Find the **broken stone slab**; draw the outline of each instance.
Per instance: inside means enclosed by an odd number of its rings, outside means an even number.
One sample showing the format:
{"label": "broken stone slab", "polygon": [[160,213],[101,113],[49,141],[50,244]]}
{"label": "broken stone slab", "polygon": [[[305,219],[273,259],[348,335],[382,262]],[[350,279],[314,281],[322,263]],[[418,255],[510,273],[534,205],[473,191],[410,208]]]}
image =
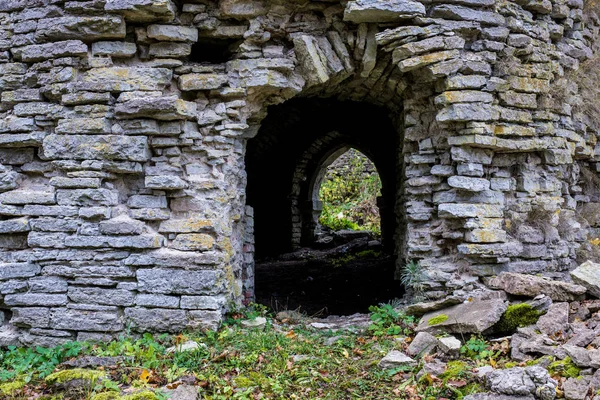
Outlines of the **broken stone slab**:
{"label": "broken stone slab", "polygon": [[147,22],[169,22],[173,20],[177,9],[171,0],[107,0],[104,9],[110,12],[117,12],[124,16],[125,20],[138,23]]}
{"label": "broken stone slab", "polygon": [[379,362],[378,366],[383,369],[394,368],[406,366],[414,366],[418,363],[413,359],[400,351],[396,350],[392,350]]}
{"label": "broken stone slab", "polygon": [[463,302],[463,298],[456,296],[450,296],[443,299],[434,301],[428,302],[417,303],[409,305],[403,310],[406,314],[410,315],[421,316],[429,312],[435,311],[455,305]]}
{"label": "broken stone slab", "polygon": [[541,316],[537,321],[536,325],[541,332],[549,335],[553,335],[559,332],[565,331],[568,327],[569,319],[569,304],[565,302],[551,304],[546,314]]}
{"label": "broken stone slab", "polygon": [[265,317],[257,317],[255,318],[241,321],[241,326],[245,328],[256,328],[260,329],[265,327],[267,320]]}
{"label": "broken stone slab", "polygon": [[426,332],[419,332],[414,338],[411,342],[409,346],[406,351],[408,355],[414,357],[416,356],[421,357],[427,354],[434,353],[438,344],[438,339],[434,336]]}
{"label": "broken stone slab", "polygon": [[344,20],[356,23],[372,23],[395,22],[401,20],[425,15],[425,8],[423,4],[414,1],[406,0],[386,1],[388,0],[356,0],[348,2],[344,13]]}
{"label": "broken stone slab", "polygon": [[190,340],[175,346],[170,347],[165,350],[165,353],[168,354],[178,352],[187,352],[194,351],[202,347],[206,348],[207,346],[203,343],[199,343],[195,341]]}
{"label": "broken stone slab", "polygon": [[587,261],[569,273],[574,282],[586,288],[589,293],[598,298],[600,298],[600,264],[595,263],[591,261]]}
{"label": "broken stone slab", "polygon": [[462,345],[460,341],[453,336],[445,336],[438,339],[438,349],[442,352],[450,356],[458,356]]}
{"label": "broken stone slab", "polygon": [[195,386],[187,384],[182,384],[173,390],[165,389],[162,390],[166,392],[169,400],[198,400],[198,390]]}
{"label": "broken stone slab", "polygon": [[126,361],[126,358],[121,356],[113,357],[82,356],[62,363],[61,366],[72,368],[79,368],[102,367],[106,368],[109,367],[114,367]]}
{"label": "broken stone slab", "polygon": [[492,371],[485,375],[485,381],[486,385],[492,392],[497,393],[515,396],[526,396],[533,395],[542,399],[555,399],[557,382],[550,377],[548,371],[538,365],[525,368],[518,367],[501,370],[497,369]]}
{"label": "broken stone slab", "polygon": [[[126,58],[133,57],[137,51],[137,47],[135,43],[115,41],[101,41],[92,43],[92,56],[109,56],[115,58]],[[64,101],[64,95],[63,97],[63,103]]]}
{"label": "broken stone slab", "polygon": [[186,74],[179,76],[178,81],[180,90],[184,91],[201,90],[212,90],[217,89],[225,85],[228,81],[227,75],[223,74]]}
{"label": "broken stone slab", "polygon": [[198,29],[194,27],[190,27],[173,25],[168,25],[152,24],[147,27],[147,37],[161,41],[171,41],[194,42],[198,42]]}
{"label": "broken stone slab", "polygon": [[535,400],[535,397],[530,395],[528,396],[513,396],[501,394],[493,393],[478,393],[476,394],[470,395],[463,397],[463,400]]}
{"label": "broken stone slab", "polygon": [[453,20],[473,21],[490,25],[505,25],[505,18],[501,15],[497,13],[488,11],[481,11],[466,7],[457,5],[443,4],[445,5],[440,5],[433,8],[431,16],[435,18],[441,18]]}
{"label": "broken stone slab", "polygon": [[564,397],[568,400],[584,400],[588,398],[587,395],[590,388],[591,382],[590,377],[582,376],[575,378],[569,378],[563,383],[563,387]]}
{"label": "broken stone slab", "polygon": [[448,180],[448,185],[452,187],[457,189],[475,192],[479,192],[489,190],[490,186],[490,181],[486,179],[463,176],[451,176]]}
{"label": "broken stone slab", "polygon": [[510,294],[522,296],[535,297],[541,294],[545,294],[554,301],[572,301],[580,299],[586,292],[585,287],[570,283],[561,281],[556,281],[546,278],[529,275],[514,273],[504,272],[494,278],[487,279],[486,283],[490,288],[501,289]]}
{"label": "broken stone slab", "polygon": [[475,300],[456,305],[449,308],[426,314],[422,318],[416,329],[417,332],[430,332],[465,333],[482,333],[497,323],[506,310],[508,305],[503,299],[493,299],[491,300]]}
{"label": "broken stone slab", "polygon": [[179,99],[177,96],[167,96],[169,97],[145,98],[134,99],[118,104],[115,110],[117,118],[123,119],[140,118],[152,118],[160,120],[174,120],[195,119],[197,115],[196,104]]}

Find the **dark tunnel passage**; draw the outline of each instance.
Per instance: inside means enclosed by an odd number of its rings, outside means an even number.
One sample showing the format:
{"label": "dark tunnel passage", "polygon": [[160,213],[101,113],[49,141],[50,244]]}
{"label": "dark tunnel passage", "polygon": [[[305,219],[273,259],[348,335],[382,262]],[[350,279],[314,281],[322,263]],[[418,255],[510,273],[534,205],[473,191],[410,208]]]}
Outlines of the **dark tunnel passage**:
{"label": "dark tunnel passage", "polygon": [[[368,306],[402,296],[403,290],[398,282],[394,280],[394,238],[399,218],[395,214],[398,182],[397,181],[401,139],[386,110],[368,104],[327,99],[303,98],[270,107],[257,135],[248,142],[246,155],[247,187],[247,204],[254,209],[254,227],[256,259],[255,276],[256,301],[277,309],[299,309],[309,314],[319,313],[344,315],[368,311]],[[377,200],[381,222],[381,238],[377,240],[363,232],[344,232],[336,235],[335,246],[326,248],[316,241],[317,222],[320,211],[319,188],[326,167],[348,148],[354,148],[366,156],[374,163],[381,180],[381,195]]]}

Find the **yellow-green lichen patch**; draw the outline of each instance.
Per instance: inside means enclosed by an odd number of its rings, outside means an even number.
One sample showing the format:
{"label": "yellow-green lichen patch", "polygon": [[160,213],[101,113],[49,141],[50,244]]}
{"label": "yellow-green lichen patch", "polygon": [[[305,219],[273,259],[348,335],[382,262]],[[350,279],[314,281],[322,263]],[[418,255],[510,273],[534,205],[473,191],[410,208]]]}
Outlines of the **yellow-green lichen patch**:
{"label": "yellow-green lichen patch", "polygon": [[449,319],[448,315],[444,314],[440,314],[436,316],[429,319],[427,323],[430,326],[432,326],[440,324],[444,322]]}
{"label": "yellow-green lichen patch", "polygon": [[25,382],[16,380],[17,381],[0,384],[0,394],[5,395],[9,395],[11,396],[15,394],[25,386]]}
{"label": "yellow-green lichen patch", "polygon": [[533,308],[532,306],[526,303],[521,303],[519,304],[515,304],[509,305],[507,309],[496,326],[496,331],[504,333],[512,333],[518,328],[535,324],[540,317],[541,313]]}
{"label": "yellow-green lichen patch", "polygon": [[74,380],[85,380],[93,383],[106,376],[104,372],[100,371],[83,369],[73,369],[69,370],[65,370],[54,373],[48,376],[45,380],[47,384],[62,384]]}

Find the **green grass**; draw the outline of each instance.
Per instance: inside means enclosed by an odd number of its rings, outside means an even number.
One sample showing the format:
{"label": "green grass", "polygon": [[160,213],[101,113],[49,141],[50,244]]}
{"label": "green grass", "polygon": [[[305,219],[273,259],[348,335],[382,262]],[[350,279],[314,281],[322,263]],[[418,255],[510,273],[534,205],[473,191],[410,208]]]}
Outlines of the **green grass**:
{"label": "green grass", "polygon": [[[495,349],[482,339],[471,339],[466,345],[472,354],[464,354],[459,362],[448,364],[447,373],[439,377],[417,374],[427,360],[423,358],[418,366],[383,370],[376,365],[392,349],[405,351],[410,340],[396,340],[403,335],[412,336],[417,321],[397,311],[390,304],[371,307],[372,326],[365,333],[318,331],[301,324],[275,326],[270,318],[264,329],[243,329],[239,323],[240,319],[258,315],[267,315],[264,308],[255,307],[230,314],[219,331],[189,332],[178,335],[144,335],[138,338],[124,337],[109,343],[72,343],[50,349],[32,348],[11,348],[0,351],[0,387],[5,399],[22,400],[41,394],[40,400],[139,400],[144,399],[163,400],[167,398],[161,388],[187,375],[194,375],[200,399],[412,399],[461,398],[480,389],[470,371],[494,358],[498,364],[505,364],[508,350]],[[123,357],[124,361],[115,368],[89,370],[90,384],[75,395],[56,385],[72,375],[85,376],[85,370],[61,374],[60,362],[83,355]],[[191,339],[202,345],[192,352],[167,353],[165,348]],[[339,337],[334,343],[324,344],[333,336]]]}

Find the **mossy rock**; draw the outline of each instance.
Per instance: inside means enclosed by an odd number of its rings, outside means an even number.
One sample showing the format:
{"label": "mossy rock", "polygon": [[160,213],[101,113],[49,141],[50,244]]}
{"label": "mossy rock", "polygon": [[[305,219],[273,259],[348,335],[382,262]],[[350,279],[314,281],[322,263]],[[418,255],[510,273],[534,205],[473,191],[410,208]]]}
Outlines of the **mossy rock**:
{"label": "mossy rock", "polygon": [[464,376],[466,372],[470,371],[470,368],[468,364],[462,361],[455,360],[453,361],[449,361],[446,366],[446,369],[439,377],[447,381],[447,380],[452,379],[456,379]]}
{"label": "mossy rock", "polygon": [[502,333],[511,333],[516,331],[520,327],[524,327],[532,325],[536,323],[542,314],[531,306],[530,304],[524,303],[509,305],[507,309],[499,321],[494,327],[494,331]]}
{"label": "mossy rock", "polygon": [[94,395],[90,400],[159,400],[159,397],[153,392],[148,390],[144,390],[133,394],[123,396],[116,392],[106,392]]}
{"label": "mossy rock", "polygon": [[566,357],[565,359],[553,362],[548,366],[548,370],[551,376],[559,376],[567,378],[576,378],[580,376],[580,368],[574,363],[570,357]]}
{"label": "mossy rock", "polygon": [[78,380],[87,381],[91,383],[94,383],[106,376],[105,372],[95,370],[81,369],[72,369],[68,370],[65,370],[53,373],[46,377],[45,382],[50,385],[55,384],[61,385],[67,383],[71,381]]}
{"label": "mossy rock", "polygon": [[13,396],[25,386],[25,382],[17,380],[18,381],[8,382],[9,383],[0,384],[0,394],[8,396]]}

